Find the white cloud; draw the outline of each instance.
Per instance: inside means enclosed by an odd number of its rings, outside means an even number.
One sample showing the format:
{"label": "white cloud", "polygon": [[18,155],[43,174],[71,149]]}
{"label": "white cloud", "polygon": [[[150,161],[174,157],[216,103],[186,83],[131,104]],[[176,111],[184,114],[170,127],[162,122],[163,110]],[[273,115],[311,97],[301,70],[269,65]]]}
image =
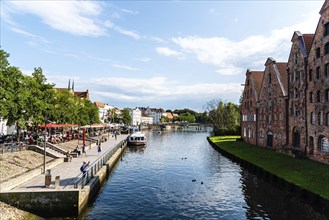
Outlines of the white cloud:
{"label": "white cloud", "polygon": [[[306,17],[306,20],[295,25],[274,30],[268,35],[258,35],[250,36],[239,41],[235,41],[222,37],[205,38],[197,36],[176,37],[171,40],[179,46],[186,53],[194,54],[201,63],[214,65],[219,68],[216,72],[225,75],[241,74],[246,68],[260,68],[251,65],[258,63],[264,64],[267,58],[268,57],[272,57],[278,61],[285,61],[288,57],[291,44],[290,40],[294,31],[299,30],[303,33],[314,32],[319,16],[317,12],[312,12],[311,15]],[[168,55],[177,56],[177,53],[173,52],[169,49],[163,49],[161,52]]]}
{"label": "white cloud", "polygon": [[131,37],[137,40],[139,40],[141,38],[138,33],[134,31],[128,30],[123,29],[117,26],[115,26],[114,29],[115,30],[124,35],[130,36]]}
{"label": "white cloud", "polygon": [[126,9],[121,9],[121,11],[129,14],[136,15],[140,13],[137,11],[133,11]]}
{"label": "white cloud", "polygon": [[132,67],[124,65],[114,64],[113,63],[112,67],[119,68],[119,69],[123,69],[131,71],[139,71],[139,69],[137,68]]}
{"label": "white cloud", "polygon": [[61,31],[70,33],[75,35],[92,36],[100,36],[106,34],[106,30],[95,21],[97,17],[101,12],[101,8],[100,4],[94,1],[61,1],[60,4],[55,1],[8,1],[7,4],[14,9],[24,13],[28,13],[36,15],[42,18],[43,22],[53,28]]}
{"label": "white cloud", "polygon": [[162,55],[167,56],[174,56],[178,57],[182,55],[181,53],[166,47],[158,47],[157,49],[156,47],[156,52]]}

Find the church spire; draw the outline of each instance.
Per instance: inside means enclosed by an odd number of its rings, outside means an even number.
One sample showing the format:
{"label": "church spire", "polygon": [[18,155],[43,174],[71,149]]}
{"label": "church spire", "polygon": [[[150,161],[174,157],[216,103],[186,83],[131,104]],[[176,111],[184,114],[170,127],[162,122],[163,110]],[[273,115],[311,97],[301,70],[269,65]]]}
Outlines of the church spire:
{"label": "church spire", "polygon": [[72,85],[72,89],[74,92],[74,81],[73,79]]}
{"label": "church spire", "polygon": [[68,87],[69,91],[71,89],[70,86],[71,88],[70,84],[70,80],[69,78]]}

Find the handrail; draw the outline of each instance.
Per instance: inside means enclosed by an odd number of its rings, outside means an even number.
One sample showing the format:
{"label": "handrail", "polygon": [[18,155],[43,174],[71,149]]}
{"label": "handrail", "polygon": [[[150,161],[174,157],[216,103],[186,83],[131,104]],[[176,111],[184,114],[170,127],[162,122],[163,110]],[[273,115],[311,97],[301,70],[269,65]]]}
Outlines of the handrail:
{"label": "handrail", "polygon": [[124,145],[125,145],[126,141],[127,140],[123,140],[119,142],[115,147],[108,150],[99,158],[91,164],[89,166],[85,174],[80,173],[76,178],[77,179],[74,183],[74,188],[78,188],[81,184],[81,188],[83,188],[94,176],[102,167],[104,165],[105,165],[108,160],[113,156],[116,151]]}
{"label": "handrail", "polygon": [[68,152],[63,149],[55,145],[48,142],[46,142],[46,147],[47,147],[58,152],[59,153],[63,154],[64,155]]}

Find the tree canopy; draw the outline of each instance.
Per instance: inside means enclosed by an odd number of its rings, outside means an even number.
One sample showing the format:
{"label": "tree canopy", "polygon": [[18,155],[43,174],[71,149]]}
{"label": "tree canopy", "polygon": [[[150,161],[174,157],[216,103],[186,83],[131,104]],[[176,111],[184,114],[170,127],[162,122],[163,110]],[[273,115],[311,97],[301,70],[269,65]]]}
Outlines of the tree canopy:
{"label": "tree canopy", "polygon": [[0,117],[1,117],[7,120],[7,125],[16,125],[17,129],[35,128],[39,124],[43,124],[47,119],[56,123],[70,123],[82,125],[99,122],[98,110],[96,106],[89,100],[76,97],[72,91],[68,90],[58,90],[54,89],[54,84],[48,83],[46,78],[41,68],[35,68],[31,76],[24,75],[19,69],[18,67],[10,66],[8,60],[9,54],[0,49]]}

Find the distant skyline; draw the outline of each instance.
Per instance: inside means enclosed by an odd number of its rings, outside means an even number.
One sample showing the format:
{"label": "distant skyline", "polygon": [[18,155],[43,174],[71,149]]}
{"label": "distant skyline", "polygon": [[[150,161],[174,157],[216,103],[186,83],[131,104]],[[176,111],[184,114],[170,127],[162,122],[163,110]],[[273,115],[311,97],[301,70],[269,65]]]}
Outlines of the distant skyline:
{"label": "distant skyline", "polygon": [[246,70],[264,70],[264,65],[268,57],[272,57],[279,62],[287,62],[291,45],[291,39],[294,31],[299,31],[303,34],[314,33],[320,16],[319,12],[324,1],[159,1],[41,1],[5,1],[1,1],[1,33],[0,38],[1,48],[10,54],[9,61],[11,65],[19,67],[24,74],[30,75],[35,67],[41,67],[46,78],[58,88],[66,88],[70,79],[76,91],[89,90],[91,101],[103,102],[120,108],[140,106],[173,109],[189,108],[198,111],[202,111],[207,102],[213,99],[220,99],[237,103],[242,92]]}

